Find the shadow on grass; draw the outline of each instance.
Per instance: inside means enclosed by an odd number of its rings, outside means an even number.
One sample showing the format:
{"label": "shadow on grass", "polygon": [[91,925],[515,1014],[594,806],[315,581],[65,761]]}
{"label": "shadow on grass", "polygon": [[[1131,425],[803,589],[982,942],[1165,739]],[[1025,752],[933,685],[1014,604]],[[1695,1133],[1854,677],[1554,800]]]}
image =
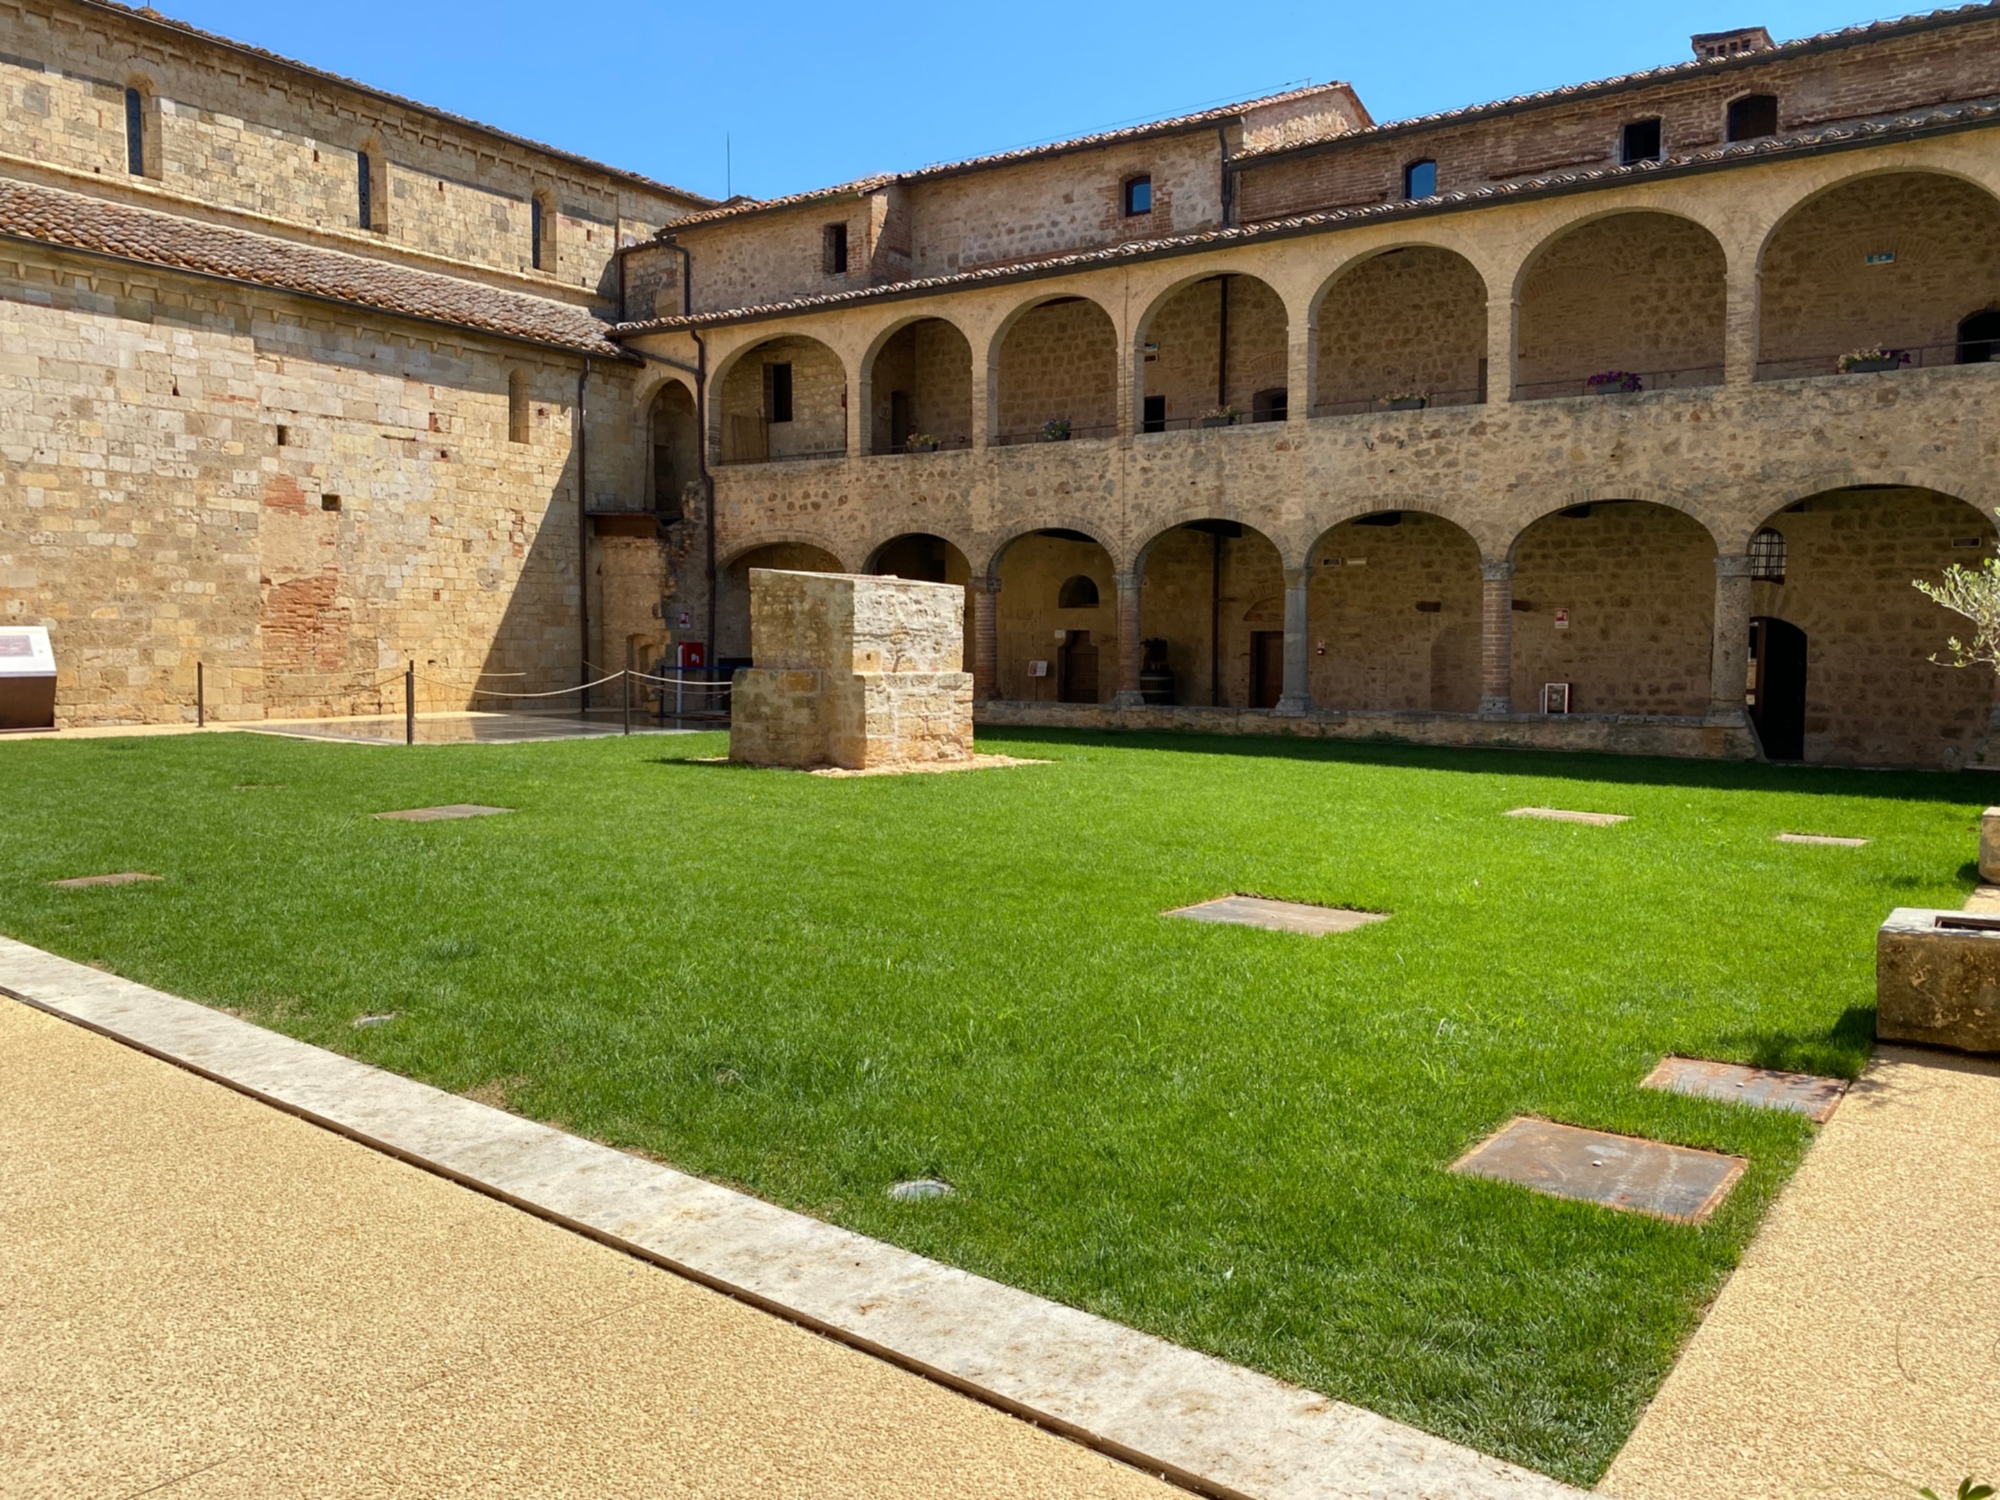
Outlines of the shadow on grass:
{"label": "shadow on grass", "polygon": [[1835,1071],[1850,1081],[1858,1076],[1875,1044],[1876,1014],[1875,1006],[1848,1006],[1828,1033],[1812,1036],[1763,1031],[1724,1034],[1717,1038],[1720,1049],[1752,1066],[1773,1071],[1824,1074],[1830,1065],[1829,1057],[1840,1057],[1846,1064]]}
{"label": "shadow on grass", "polygon": [[1990,799],[1996,785],[1992,773],[1901,768],[1878,769],[1613,755],[1604,753],[1513,747],[1435,747],[1388,740],[1317,740],[1286,736],[1207,734],[1202,732],[1044,729],[1032,726],[979,726],[979,741],[1068,745],[1420,769],[1461,774],[1504,775],[1601,783],[1850,796],[1942,803],[1979,803]]}

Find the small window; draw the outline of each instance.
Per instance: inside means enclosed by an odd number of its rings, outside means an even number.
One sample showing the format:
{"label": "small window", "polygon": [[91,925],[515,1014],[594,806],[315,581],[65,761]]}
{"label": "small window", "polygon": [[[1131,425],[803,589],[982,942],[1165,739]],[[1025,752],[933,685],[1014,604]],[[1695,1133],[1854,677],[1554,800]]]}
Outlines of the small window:
{"label": "small window", "polygon": [[793,388],[793,365],[789,362],[777,362],[764,365],[765,404],[766,420],[771,423],[790,423],[794,418]]}
{"label": "small window", "polygon": [[368,152],[360,152],[357,157],[357,201],[359,225],[364,229],[371,229],[374,223],[372,205],[371,161]]}
{"label": "small window", "polygon": [[510,372],[508,380],[509,441],[524,444],[530,442],[530,408],[527,376],[524,371],[517,370]]}
{"label": "small window", "polygon": [[1152,209],[1152,186],[1149,174],[1127,179],[1123,188],[1123,213],[1128,217],[1149,214]]}
{"label": "small window", "polygon": [[1754,94],[1735,100],[1728,106],[1727,125],[1727,139],[1732,142],[1758,139],[1778,134],[1778,98],[1769,94]]}
{"label": "small window", "polygon": [[1408,164],[1403,172],[1403,194],[1405,199],[1413,201],[1433,197],[1437,192],[1437,171],[1435,160],[1424,159]]}
{"label": "small window", "polygon": [[1157,433],[1166,431],[1167,413],[1167,398],[1163,395],[1148,395],[1143,398],[1142,421],[1141,432]]}
{"label": "small window", "polygon": [[1662,140],[1661,121],[1657,118],[1629,122],[1624,126],[1621,135],[1621,164],[1627,165],[1660,159],[1662,152]]}
{"label": "small window", "polygon": [[1099,591],[1093,580],[1086,575],[1075,575],[1064,581],[1059,589],[1058,608],[1067,609],[1097,608],[1099,604]]}
{"label": "small window", "polygon": [[1783,584],[1785,580],[1786,558],[1786,537],[1779,531],[1768,527],[1760,530],[1752,537],[1748,552],[1753,580]]}
{"label": "small window", "polygon": [[823,269],[826,274],[835,275],[847,273],[849,267],[848,246],[848,226],[844,223],[826,225],[823,229]]}
{"label": "small window", "polygon": [[545,208],[542,200],[539,195],[530,198],[531,267],[538,270],[544,269]]}
{"label": "small window", "polygon": [[337,513],[341,510],[342,504],[341,497],[337,494],[328,494],[321,495],[321,507],[324,512]]}
{"label": "small window", "polygon": [[276,445],[282,447],[290,445],[290,427],[286,424],[276,424]]}
{"label": "small window", "polygon": [[139,88],[129,86],[125,91],[125,106],[128,173],[134,176],[145,176],[144,101]]}
{"label": "small window", "polygon": [[1252,399],[1252,421],[1257,422],[1286,421],[1288,413],[1288,393],[1286,388],[1272,388],[1254,392]]}

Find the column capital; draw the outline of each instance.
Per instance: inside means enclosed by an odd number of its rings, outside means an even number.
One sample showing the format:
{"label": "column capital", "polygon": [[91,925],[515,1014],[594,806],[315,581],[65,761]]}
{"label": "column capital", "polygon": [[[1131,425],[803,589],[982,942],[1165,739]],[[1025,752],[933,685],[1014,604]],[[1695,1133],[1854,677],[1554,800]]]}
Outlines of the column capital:
{"label": "column capital", "polygon": [[1717,555],[1714,560],[1717,580],[1750,578],[1752,570],[1752,561],[1747,555]]}
{"label": "column capital", "polygon": [[1515,564],[1510,560],[1489,561],[1483,559],[1480,564],[1481,577],[1483,582],[1507,582],[1512,580],[1515,572]]}
{"label": "column capital", "polygon": [[976,594],[995,595],[1000,591],[1001,585],[998,579],[976,575],[967,580],[966,587],[969,591]]}

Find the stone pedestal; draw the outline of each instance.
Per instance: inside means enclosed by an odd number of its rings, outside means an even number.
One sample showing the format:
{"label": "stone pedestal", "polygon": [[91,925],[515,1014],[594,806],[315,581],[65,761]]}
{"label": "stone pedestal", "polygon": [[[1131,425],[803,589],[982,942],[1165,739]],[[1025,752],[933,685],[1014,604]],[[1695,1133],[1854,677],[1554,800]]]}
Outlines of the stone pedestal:
{"label": "stone pedestal", "polygon": [[1975,1053],[2000,1054],[2000,917],[1963,912],[1905,908],[1895,910],[1877,933],[1877,1035],[1880,1040],[1921,1043]]}
{"label": "stone pedestal", "polygon": [[729,759],[753,765],[864,770],[971,761],[973,676],[963,670],[965,594],[962,587],[884,577],[750,570],[752,656],[757,665],[734,674]]}
{"label": "stone pedestal", "polygon": [[1989,808],[1982,814],[1977,865],[1981,880],[1989,884],[2000,884],[2000,808]]}

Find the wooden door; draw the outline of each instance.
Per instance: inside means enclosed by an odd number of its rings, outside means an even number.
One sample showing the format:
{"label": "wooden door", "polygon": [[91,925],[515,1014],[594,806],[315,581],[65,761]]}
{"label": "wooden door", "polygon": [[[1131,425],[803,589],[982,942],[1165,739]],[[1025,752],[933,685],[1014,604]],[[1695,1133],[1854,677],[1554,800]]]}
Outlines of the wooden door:
{"label": "wooden door", "polygon": [[1282,693],[1284,666],[1284,636],[1282,631],[1253,631],[1251,636],[1252,654],[1252,706],[1263,709],[1276,707]]}
{"label": "wooden door", "polygon": [[1091,642],[1089,630],[1071,630],[1067,635],[1061,653],[1061,701],[1077,703],[1095,703],[1099,701],[1099,684],[1098,673],[1099,649]]}

